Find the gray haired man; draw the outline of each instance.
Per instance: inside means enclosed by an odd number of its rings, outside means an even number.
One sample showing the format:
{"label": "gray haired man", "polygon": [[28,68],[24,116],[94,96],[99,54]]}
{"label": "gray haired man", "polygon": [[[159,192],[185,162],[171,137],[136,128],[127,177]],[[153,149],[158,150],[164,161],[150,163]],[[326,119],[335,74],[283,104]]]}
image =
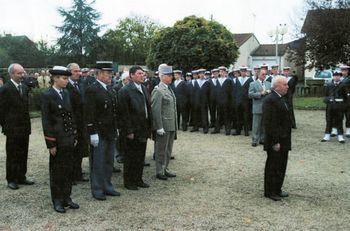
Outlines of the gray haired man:
{"label": "gray haired man", "polygon": [[258,143],[263,144],[264,140],[264,131],[262,125],[262,108],[264,97],[271,92],[271,83],[265,80],[267,72],[267,71],[263,69],[259,72],[258,79],[255,81],[250,83],[248,94],[249,94],[249,98],[253,99],[252,110],[253,115],[252,132],[252,147],[256,147]]}
{"label": "gray haired man", "polygon": [[177,121],[176,100],[174,92],[171,90],[170,85],[172,81],[173,75],[172,67],[165,64],[161,64],[158,69],[159,72],[160,82],[157,87],[153,90],[152,95],[151,101],[153,120],[154,129],[156,130],[155,147],[156,173],[156,177],[161,180],[167,180],[168,177],[176,177],[176,175],[172,173],[168,170],[169,161],[171,157],[173,144],[177,127]]}

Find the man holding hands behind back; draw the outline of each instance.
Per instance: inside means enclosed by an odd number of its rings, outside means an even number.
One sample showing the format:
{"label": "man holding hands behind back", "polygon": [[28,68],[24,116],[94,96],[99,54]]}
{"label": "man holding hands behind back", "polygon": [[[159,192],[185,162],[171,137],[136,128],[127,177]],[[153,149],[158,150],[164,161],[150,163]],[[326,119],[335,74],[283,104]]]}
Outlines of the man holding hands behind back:
{"label": "man holding hands behind back", "polygon": [[159,73],[160,81],[159,85],[153,90],[151,99],[152,105],[153,125],[153,129],[156,130],[155,150],[156,168],[156,177],[161,180],[167,180],[168,177],[176,177],[176,175],[168,170],[168,165],[171,157],[173,144],[177,127],[177,122],[176,99],[173,91],[171,90],[170,85],[172,81],[172,67],[165,64],[161,64],[158,69]]}

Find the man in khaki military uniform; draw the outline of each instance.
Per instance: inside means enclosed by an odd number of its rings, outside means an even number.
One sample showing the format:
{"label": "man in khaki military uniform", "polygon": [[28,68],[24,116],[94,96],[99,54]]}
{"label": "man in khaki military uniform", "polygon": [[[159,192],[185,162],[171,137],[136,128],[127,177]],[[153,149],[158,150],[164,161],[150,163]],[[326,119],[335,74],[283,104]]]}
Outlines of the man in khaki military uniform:
{"label": "man in khaki military uniform", "polygon": [[159,73],[160,82],[157,87],[153,89],[151,102],[153,119],[153,126],[154,130],[156,130],[155,147],[156,173],[156,177],[161,180],[167,180],[168,177],[176,177],[176,175],[168,170],[169,161],[171,157],[173,144],[177,127],[177,121],[176,100],[174,92],[171,90],[170,85],[172,81],[173,75],[172,67],[165,64],[161,64],[158,69]]}

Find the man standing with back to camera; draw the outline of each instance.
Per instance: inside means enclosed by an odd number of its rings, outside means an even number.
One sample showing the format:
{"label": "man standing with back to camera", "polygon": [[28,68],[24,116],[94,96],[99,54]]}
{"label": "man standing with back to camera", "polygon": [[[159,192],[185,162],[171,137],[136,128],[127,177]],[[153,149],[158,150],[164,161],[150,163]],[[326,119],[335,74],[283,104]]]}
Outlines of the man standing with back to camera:
{"label": "man standing with back to camera", "polygon": [[272,82],[272,92],[265,99],[263,106],[263,124],[265,131],[265,136],[264,149],[267,153],[267,157],[265,169],[265,173],[264,196],[275,201],[280,201],[282,197],[288,197],[288,193],[281,191],[286,171],[288,157],[288,153],[291,149],[291,132],[292,122],[290,117],[289,108],[284,95],[286,95],[288,90],[288,80],[284,77],[275,77]]}

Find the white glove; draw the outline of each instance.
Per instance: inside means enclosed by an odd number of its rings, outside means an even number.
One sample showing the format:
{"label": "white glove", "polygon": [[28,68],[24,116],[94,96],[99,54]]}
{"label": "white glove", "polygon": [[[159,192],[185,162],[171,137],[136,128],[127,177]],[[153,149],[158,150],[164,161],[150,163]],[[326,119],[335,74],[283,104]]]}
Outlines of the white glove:
{"label": "white glove", "polygon": [[99,138],[98,134],[92,134],[94,135],[90,135],[90,143],[93,147],[97,147],[99,142]]}
{"label": "white glove", "polygon": [[162,128],[157,130],[157,134],[162,136],[163,135],[165,134],[165,130]]}

